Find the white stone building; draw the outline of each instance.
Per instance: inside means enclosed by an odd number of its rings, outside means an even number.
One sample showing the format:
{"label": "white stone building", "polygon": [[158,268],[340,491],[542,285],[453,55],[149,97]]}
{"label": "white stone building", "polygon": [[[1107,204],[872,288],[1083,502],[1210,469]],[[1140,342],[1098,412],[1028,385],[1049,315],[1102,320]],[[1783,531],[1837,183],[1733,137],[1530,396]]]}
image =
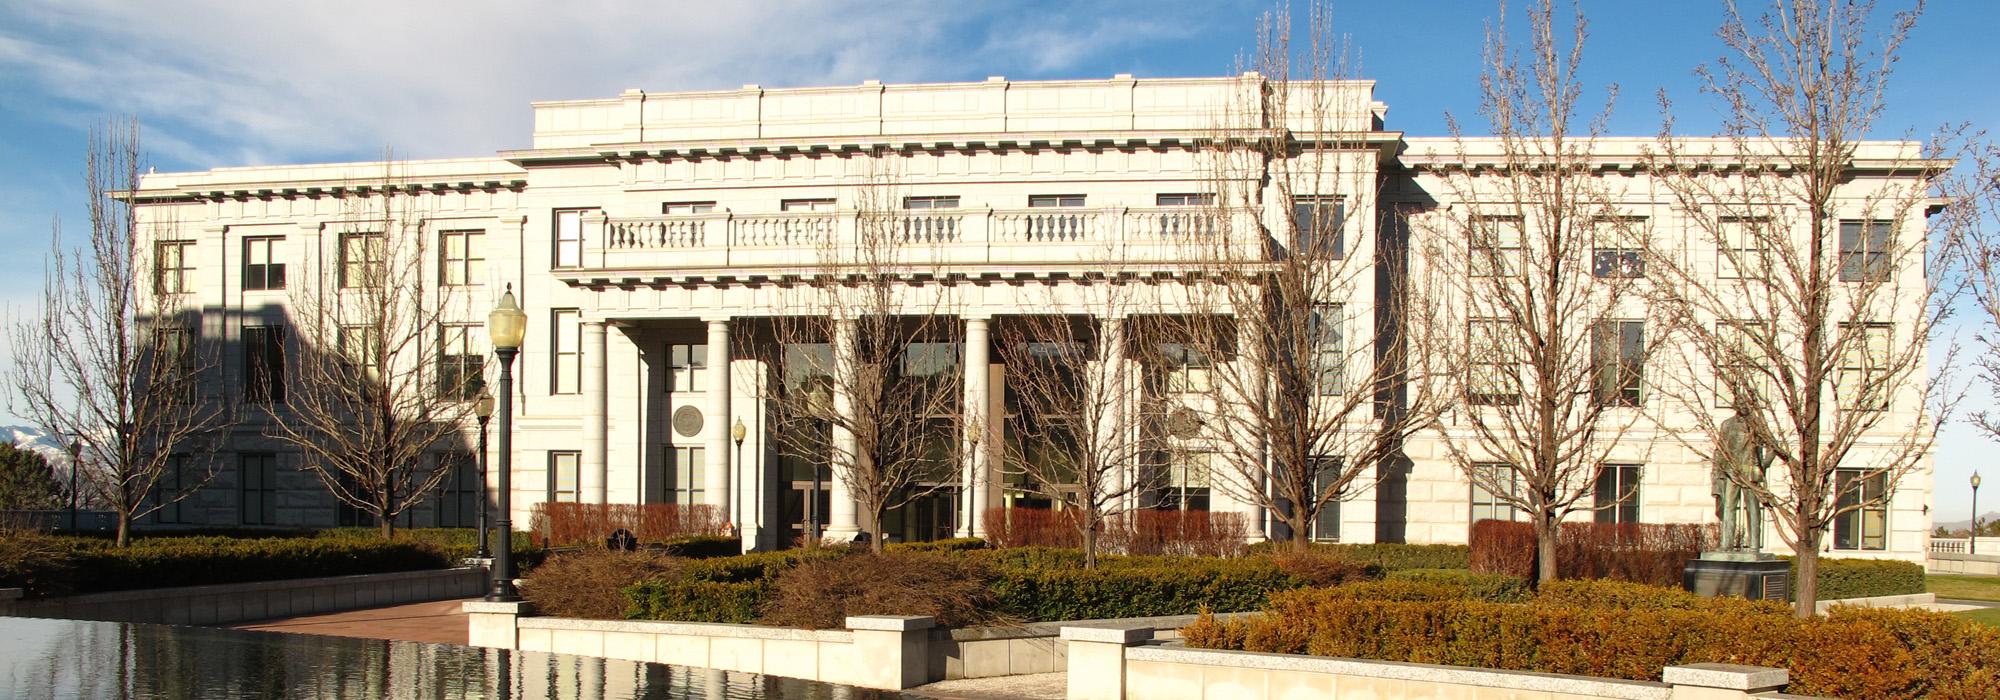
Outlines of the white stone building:
{"label": "white stone building", "polygon": [[[721,504],[753,547],[783,547],[801,533],[808,471],[779,459],[760,389],[775,369],[731,352],[768,337],[768,319],[789,309],[781,298],[816,270],[815,235],[852,240],[863,200],[893,186],[893,201],[927,232],[921,265],[952,290],[961,342],[948,346],[968,403],[1002,415],[1005,366],[992,346],[995,321],[1062,305],[1106,272],[1154,290],[1175,290],[1195,263],[1182,239],[1220,187],[1257,180],[1238,172],[1220,176],[1201,144],[1242,99],[1267,85],[1260,77],[1137,80],[1123,75],[1106,80],[862,86],[671,93],[627,92],[609,99],[535,103],[531,145],[489,157],[401,162],[251,167],[146,175],[136,198],[173,283],[161,287],[201,314],[203,331],[225,341],[215,397],[235,401],[273,391],[254,382],[286,354],[318,341],[282,332],[298,285],[332,275],[363,249],[347,241],[370,232],[352,215],[357,203],[396,196],[421,217],[411,227],[434,242],[436,279],[467,326],[438,335],[439,357],[484,353],[482,320],[507,285],[529,314],[529,333],[515,368],[514,523],[523,527],[539,501]],[[1441,179],[1477,157],[1455,140],[1409,138],[1389,128],[1370,81],[1328,85],[1335,106],[1317,130],[1340,133],[1337,176],[1310,195],[1339,201],[1349,251],[1384,247],[1375,232],[1393,206],[1422,201],[1430,211],[1465,210]],[[207,488],[155,517],[164,524],[329,526],[354,522],[289,455],[264,438],[264,421],[284,420],[283,407],[248,409]],[[1463,543],[1474,517],[1510,517],[1468,485],[1430,433],[1409,442],[1407,470],[1365,486],[1315,528],[1318,539]],[[1708,466],[1670,437],[1676,423],[1653,401],[1663,420],[1629,437],[1650,447],[1624,479],[1636,482],[1635,506],[1600,511],[1645,522],[1712,522]],[[892,535],[913,540],[979,532],[977,511],[1016,504],[986,439],[963,486],[894,516]],[[1853,515],[1838,555],[1921,558],[1930,528],[1928,465],[1903,480],[1886,509]],[[472,525],[469,474],[409,516],[412,524]],[[1342,337],[1359,347],[1370,342],[1377,315],[1372,273],[1352,287]],[[1603,177],[1632,180],[1647,139],[1607,142]],[[857,515],[839,479],[826,479],[830,533],[853,532]],[[1259,529],[1268,519],[1217,490],[1205,507],[1246,512]],[[1637,206],[1671,209],[1663,195],[1637,188],[1624,195]],[[1153,291],[1150,313],[1175,313],[1172,293]],[[1243,213],[1271,220],[1288,203],[1267,195],[1264,210]],[[1000,438],[1006,428],[991,419],[971,431]],[[1910,146],[1885,142],[1868,147],[1899,155]],[[748,429],[740,446],[729,435],[738,421]]]}

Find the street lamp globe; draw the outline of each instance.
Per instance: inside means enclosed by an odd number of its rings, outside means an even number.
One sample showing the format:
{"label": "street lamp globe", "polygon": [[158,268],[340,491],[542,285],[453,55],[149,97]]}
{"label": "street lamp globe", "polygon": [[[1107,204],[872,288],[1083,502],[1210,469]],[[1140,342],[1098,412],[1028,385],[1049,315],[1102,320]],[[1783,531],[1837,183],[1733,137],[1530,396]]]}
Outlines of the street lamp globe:
{"label": "street lamp globe", "polygon": [[509,286],[496,306],[489,314],[487,325],[489,339],[495,348],[501,350],[518,350],[524,340],[527,318],[525,313],[518,304]]}
{"label": "street lamp globe", "polygon": [[740,446],[746,440],[748,428],[739,416],[735,421],[731,428],[730,433],[734,442]]}
{"label": "street lamp globe", "polygon": [[483,422],[489,419],[493,414],[495,403],[494,397],[489,393],[483,391],[476,399],[474,403],[474,412],[476,417]]}

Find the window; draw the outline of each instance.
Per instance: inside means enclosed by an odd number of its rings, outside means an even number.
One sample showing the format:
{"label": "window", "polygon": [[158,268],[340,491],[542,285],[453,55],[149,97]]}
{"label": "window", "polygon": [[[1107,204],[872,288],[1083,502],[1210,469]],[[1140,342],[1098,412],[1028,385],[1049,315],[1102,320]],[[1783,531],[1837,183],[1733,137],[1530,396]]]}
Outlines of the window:
{"label": "window", "polygon": [[194,329],[199,327],[199,319],[191,319],[185,323],[171,323],[155,329],[152,370],[148,378],[149,390],[172,392],[185,396],[192,393],[197,371],[195,349],[192,344],[195,337]]}
{"label": "window", "polygon": [[581,265],[582,259],[583,217],[585,213],[595,211],[595,208],[560,209],[554,211],[554,267],[576,267]]}
{"label": "window", "polygon": [[239,454],[240,502],[240,512],[242,525],[277,525],[276,512],[277,476],[278,457],[273,453],[256,452]]}
{"label": "window", "polygon": [[1883,281],[1889,272],[1887,254],[1894,222],[1879,220],[1865,221],[1841,221],[1839,225],[1840,247],[1840,279],[1845,282],[1864,281]]}
{"label": "window", "polygon": [[348,233],[341,236],[340,267],[340,285],[344,288],[378,288],[384,283],[385,267],[385,237],[379,233]]}
{"label": "window", "polygon": [[904,197],[904,209],[926,209],[955,208],[959,207],[960,199],[957,195],[950,196],[916,196]]}
{"label": "window", "polygon": [[447,286],[459,286],[483,284],[485,280],[484,230],[458,230],[441,232],[441,260],[440,283]]}
{"label": "window", "polygon": [[1769,373],[1765,341],[1772,330],[1771,322],[1757,320],[1719,321],[1717,328],[1718,344],[1716,362],[1716,408],[1735,408],[1739,390],[1746,393],[1743,397],[1750,406],[1763,406],[1772,398],[1775,385]]}
{"label": "window", "polygon": [[169,455],[168,461],[149,491],[146,500],[148,506],[158,508],[152,512],[152,522],[159,524],[186,524],[191,522],[184,497],[190,494],[183,493],[189,486],[187,467],[188,456],[181,454]]}
{"label": "window", "polygon": [[1718,277],[1726,279],[1761,278],[1768,274],[1766,247],[1765,242],[1771,234],[1771,222],[1768,218],[1754,217],[1723,217],[1718,222]]}
{"label": "window", "polygon": [[[1474,470],[1480,475],[1471,483],[1471,523],[1489,519],[1508,521],[1523,520],[1522,514],[1506,498],[1518,498],[1519,486],[1515,472],[1510,465],[1502,463],[1483,463],[1474,465]],[[1503,491],[1497,492],[1489,490],[1481,483],[1493,485]]]}
{"label": "window", "polygon": [[1593,335],[1593,370],[1595,377],[1595,398],[1600,406],[1638,407],[1642,398],[1642,384],[1644,361],[1644,321],[1602,320],[1595,324]]}
{"label": "window", "polygon": [[1156,206],[1209,206],[1214,204],[1215,195],[1211,193],[1178,193],[1174,194],[1160,194],[1156,196]]}
{"label": "window", "polygon": [[1316,356],[1314,368],[1317,373],[1318,394],[1325,396],[1341,395],[1344,390],[1345,366],[1343,334],[1344,304],[1320,304],[1311,315],[1309,332]]}
{"label": "window", "polygon": [[[1323,504],[1311,525],[1312,531],[1310,535],[1312,540],[1324,542],[1337,542],[1340,538],[1340,499],[1334,498]],[[1315,493],[1324,495],[1341,475],[1341,458],[1336,456],[1312,457],[1312,464],[1315,471]]]}
{"label": "window", "polygon": [[1639,522],[1640,464],[1605,464],[1600,466],[1595,482],[1594,505],[1595,510],[1594,519],[1596,523],[1628,524]]}
{"label": "window", "polygon": [[477,398],[484,388],[483,363],[484,340],[480,337],[481,327],[477,324],[447,324],[441,326],[438,361],[438,389],[440,397],[467,400]]}
{"label": "window", "polygon": [[704,201],[700,202],[663,202],[662,213],[666,215],[687,215],[712,213],[715,208],[715,201]]}
{"label": "window", "polygon": [[1168,489],[1163,495],[1161,507],[1170,510],[1182,510],[1205,511],[1210,509],[1210,478],[1214,454],[1209,452],[1187,451],[1174,454],[1169,466],[1166,484]]}
{"label": "window", "polygon": [[580,362],[580,323],[578,309],[553,309],[551,313],[552,342],[550,351],[552,360],[551,373],[551,394],[574,394],[579,392]]}
{"label": "window", "polygon": [[827,212],[835,210],[836,200],[832,199],[790,199],[781,201],[781,211],[810,212]]}
{"label": "window", "polygon": [[375,378],[379,376],[382,347],[378,328],[370,325],[344,325],[339,328],[338,345],[340,357],[356,371],[358,377]]}
{"label": "window", "polygon": [[579,486],[580,452],[572,451],[553,451],[548,453],[548,502],[579,502]]}
{"label": "window", "polygon": [[1511,405],[1517,402],[1521,394],[1519,340],[1510,321],[1494,319],[1475,319],[1469,322],[1468,337],[1469,378],[1468,387],[1470,391],[1469,402],[1480,405]]}
{"label": "window", "polygon": [[1031,195],[1028,200],[1028,206],[1032,208],[1085,207],[1086,195]]}
{"label": "window", "polygon": [[699,505],[704,502],[706,473],[705,448],[697,446],[669,446],[674,461],[669,470],[670,483],[668,489],[674,503],[686,506]]}
{"label": "window", "polygon": [[1196,347],[1180,343],[1160,343],[1157,347],[1160,365],[1158,372],[1159,389],[1167,394],[1183,394],[1205,392],[1212,386],[1213,361],[1206,354]]}
{"label": "window", "polygon": [[189,241],[162,241],[157,244],[156,251],[155,287],[157,293],[166,294],[187,293],[192,291],[192,278],[193,268],[191,258],[193,243]]}
{"label": "window", "polygon": [[1877,411],[1888,409],[1889,392],[1886,385],[1892,338],[1891,325],[1883,323],[1868,323],[1856,324],[1842,323],[1839,342],[1845,343],[1837,393],[1842,407],[1849,410]]}
{"label": "window", "polygon": [[1643,251],[1643,218],[1604,218],[1593,222],[1594,251],[1593,260],[1593,275],[1599,278],[1639,278],[1645,275]]}
{"label": "window", "polygon": [[1338,196],[1312,195],[1294,197],[1293,202],[1294,251],[1301,255],[1312,257],[1338,260],[1344,258],[1344,242],[1341,232],[1343,221],[1343,202]]}
{"label": "window", "polygon": [[476,455],[455,451],[438,454],[438,467],[447,471],[438,494],[436,526],[462,528],[476,526],[480,499],[480,478]]}
{"label": "window", "polygon": [[1469,249],[1471,254],[1469,274],[1475,277],[1498,277],[1518,275],[1521,271],[1522,219],[1518,216],[1476,216],[1471,220]]}
{"label": "window", "polygon": [[[335,498],[335,516],[336,524],[341,527],[365,527],[372,526],[377,522],[374,514],[345,500]],[[361,494],[365,492],[358,480],[345,473],[336,473],[336,479],[341,491],[350,494]]]}
{"label": "window", "polygon": [[283,404],[285,394],[284,327],[275,325],[247,326],[242,329],[244,352],[244,400],[249,403],[270,404]]}
{"label": "window", "polygon": [[699,392],[707,389],[707,344],[673,344],[669,346],[670,372],[671,379],[670,392]]}
{"label": "window", "polygon": [[1847,511],[1836,516],[1834,524],[1834,550],[1886,550],[1886,518],[1888,509],[1885,473],[1878,470],[1840,469],[1835,472],[1838,499],[1837,508]]}
{"label": "window", "polygon": [[283,239],[279,237],[251,237],[244,239],[243,270],[242,286],[244,290],[281,290],[286,287],[285,264],[276,260],[274,249]]}

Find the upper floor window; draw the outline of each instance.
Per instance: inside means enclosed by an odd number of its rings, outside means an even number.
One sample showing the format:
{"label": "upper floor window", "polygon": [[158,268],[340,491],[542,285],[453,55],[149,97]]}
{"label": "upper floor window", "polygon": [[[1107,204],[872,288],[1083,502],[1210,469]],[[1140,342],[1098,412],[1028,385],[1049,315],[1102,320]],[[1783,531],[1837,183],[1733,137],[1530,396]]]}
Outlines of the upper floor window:
{"label": "upper floor window", "polygon": [[1211,193],[1171,193],[1169,194],[1157,194],[1156,199],[1156,206],[1209,206],[1215,203],[1215,195]]}
{"label": "upper floor window", "polygon": [[1482,520],[1514,521],[1523,519],[1519,509],[1512,503],[1520,496],[1520,487],[1516,471],[1507,463],[1480,463],[1472,465],[1476,477],[1471,480],[1471,504],[1470,521],[1475,523]]}
{"label": "upper floor window", "polygon": [[582,261],[583,217],[585,213],[596,210],[593,208],[555,209],[553,240],[555,248],[553,253],[554,267],[579,267]]}
{"label": "upper floor window", "polygon": [[1718,322],[1716,331],[1718,341],[1715,362],[1716,408],[1736,408],[1739,395],[1744,400],[1746,409],[1763,405],[1772,398],[1775,385],[1769,373],[1769,355],[1765,348],[1770,346],[1773,323],[1759,320],[1732,320]]}
{"label": "upper floor window", "polygon": [[1476,277],[1491,277],[1512,276],[1521,273],[1522,243],[1522,218],[1518,216],[1474,216],[1471,221],[1468,233],[1471,258],[1469,262],[1469,275]]}
{"label": "upper floor window", "polygon": [[380,233],[346,233],[340,237],[340,285],[345,288],[379,288],[384,283],[386,244],[384,235]]}
{"label": "upper floor window", "polygon": [[442,285],[455,286],[482,284],[485,279],[484,230],[455,230],[441,232],[441,262],[440,281]]}
{"label": "upper floor window", "polygon": [[1600,466],[1594,486],[1594,521],[1598,523],[1630,524],[1639,522],[1639,497],[1641,466],[1634,464],[1605,464]]}
{"label": "upper floor window", "polygon": [[483,363],[484,359],[483,343],[480,338],[481,325],[475,324],[447,324],[441,326],[437,371],[439,396],[446,398],[468,400],[476,398],[484,389]]}
{"label": "upper floor window", "polygon": [[673,464],[669,472],[670,483],[665,486],[674,503],[689,506],[702,504],[705,500],[706,465],[705,448],[700,446],[670,446],[669,449],[673,457]]}
{"label": "upper floor window", "polygon": [[662,213],[666,215],[687,215],[713,213],[716,203],[712,201],[701,201],[697,202],[663,202]]}
{"label": "upper floor window", "polygon": [[707,389],[707,354],[708,346],[704,344],[671,344],[669,350],[671,383],[670,392],[699,392]]}
{"label": "upper floor window", "polygon": [[1841,221],[1839,225],[1840,247],[1840,279],[1845,282],[1862,281],[1883,281],[1889,273],[1887,251],[1890,244],[1893,222],[1882,220],[1863,221]]}
{"label": "upper floor window", "polygon": [[828,198],[824,199],[789,199],[781,201],[781,210],[791,212],[829,212],[835,210],[836,200]]}
{"label": "upper floor window", "polygon": [[198,368],[193,344],[200,323],[198,318],[181,323],[166,323],[154,328],[152,368],[147,377],[147,392],[170,392],[174,395],[187,396],[193,392]]}
{"label": "upper floor window", "polygon": [[243,270],[242,286],[244,290],[283,290],[286,285],[286,265],[277,259],[275,250],[282,241],[282,237],[251,237],[244,239]]}
{"label": "upper floor window", "polygon": [[580,392],[580,318],[578,309],[552,309],[551,314],[551,394],[572,394]]}
{"label": "upper floor window", "polygon": [[905,197],[903,203],[905,209],[925,209],[958,208],[960,204],[960,197],[955,195],[949,196],[915,196]]}
{"label": "upper floor window", "polygon": [[1593,223],[1594,252],[1593,257],[1593,275],[1599,278],[1637,278],[1645,276],[1643,217],[1600,218]]}
{"label": "upper floor window", "polygon": [[1874,411],[1887,409],[1889,401],[1888,368],[1892,351],[1892,325],[1884,323],[1842,323],[1840,327],[1840,342],[1844,343],[1837,393],[1842,408],[1851,410]]}
{"label": "upper floor window", "polygon": [[1723,217],[1718,221],[1717,236],[1718,252],[1717,275],[1724,279],[1759,278],[1768,275],[1767,242],[1770,238],[1772,222],[1769,218],[1755,217]]}
{"label": "upper floor window", "polygon": [[1521,391],[1520,367],[1522,360],[1519,351],[1520,343],[1511,322],[1499,319],[1473,319],[1468,324],[1469,391],[1468,402],[1481,405],[1511,405],[1519,401]]}
{"label": "upper floor window", "polygon": [[251,403],[281,404],[285,401],[284,327],[275,325],[259,326],[247,326],[242,329],[244,352],[244,401]]}
{"label": "upper floor window", "polygon": [[1833,548],[1837,550],[1886,550],[1886,523],[1888,508],[1885,473],[1879,470],[1837,469],[1835,475],[1835,490],[1838,495],[1837,507],[1844,511],[1835,516]]}
{"label": "upper floor window", "polygon": [[1317,258],[1340,259],[1344,257],[1344,242],[1341,232],[1343,220],[1343,203],[1340,197],[1325,195],[1308,195],[1293,197],[1292,223],[1294,231],[1294,249],[1298,254]]}
{"label": "upper floor window", "polygon": [[1600,320],[1595,324],[1593,336],[1593,369],[1596,387],[1595,395],[1598,405],[1627,407],[1639,405],[1641,400],[1644,359],[1644,321]]}
{"label": "upper floor window", "polygon": [[1342,394],[1344,390],[1344,341],[1342,327],[1344,319],[1344,304],[1321,304],[1316,307],[1309,319],[1309,333],[1316,357],[1314,368],[1317,374],[1318,394],[1330,396]]}
{"label": "upper floor window", "polygon": [[156,262],[154,274],[156,292],[162,294],[191,293],[193,268],[191,257],[193,249],[193,241],[161,241],[155,246]]}
{"label": "upper floor window", "polygon": [[1078,207],[1085,207],[1086,195],[1031,195],[1028,200],[1028,207],[1033,208]]}
{"label": "upper floor window", "polygon": [[1214,364],[1211,358],[1199,348],[1184,343],[1161,343],[1156,346],[1160,365],[1157,371],[1160,390],[1167,394],[1201,393],[1209,390],[1212,386]]}

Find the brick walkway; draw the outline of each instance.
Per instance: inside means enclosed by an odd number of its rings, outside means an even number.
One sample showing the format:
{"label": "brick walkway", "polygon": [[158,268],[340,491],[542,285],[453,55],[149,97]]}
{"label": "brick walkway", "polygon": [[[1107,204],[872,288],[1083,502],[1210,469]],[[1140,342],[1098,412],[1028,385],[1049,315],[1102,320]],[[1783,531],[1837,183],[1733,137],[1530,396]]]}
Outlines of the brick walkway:
{"label": "brick walkway", "polygon": [[465,645],[467,641],[467,619],[460,609],[461,600],[419,603],[236,624],[228,626],[234,629]]}

